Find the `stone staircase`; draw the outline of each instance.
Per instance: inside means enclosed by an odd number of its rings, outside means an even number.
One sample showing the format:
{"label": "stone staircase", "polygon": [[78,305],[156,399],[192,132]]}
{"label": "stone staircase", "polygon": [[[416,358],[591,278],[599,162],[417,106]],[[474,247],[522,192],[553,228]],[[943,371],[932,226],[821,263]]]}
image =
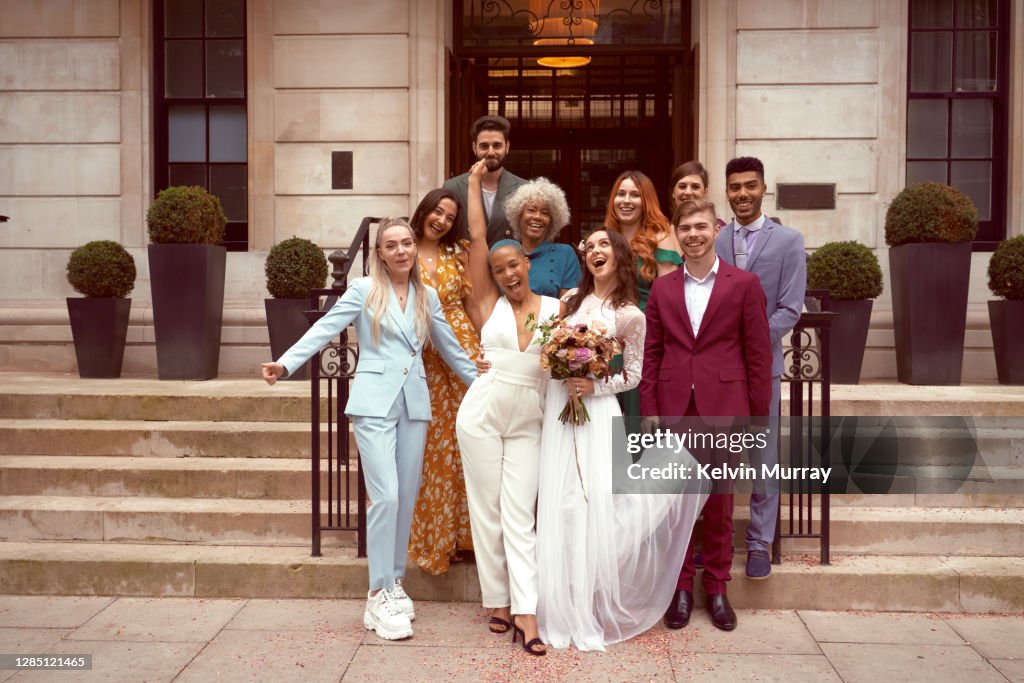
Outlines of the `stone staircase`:
{"label": "stone staircase", "polygon": [[[255,378],[188,383],[137,379],[84,380],[71,376],[6,373],[0,381],[0,593],[226,597],[358,597],[366,593],[366,561],[355,558],[354,533],[324,533],[323,557],[310,557],[308,383],[284,381],[271,389]],[[748,582],[743,575],[743,553],[738,553],[730,593],[736,605],[759,608],[1001,612],[1024,612],[1024,496],[967,491],[960,494],[841,495],[832,497],[832,565],[818,565],[816,543],[786,541],[783,560],[768,582]],[[832,414],[1024,415],[1024,391],[1010,387],[942,388],[867,385],[834,388]],[[406,585],[416,598],[447,600],[479,600],[474,565],[455,565],[447,575],[435,578],[411,569]],[[987,460],[987,465],[1020,470],[1024,464],[1019,442],[999,461]],[[741,496],[736,503],[737,539],[742,539],[748,509]]]}

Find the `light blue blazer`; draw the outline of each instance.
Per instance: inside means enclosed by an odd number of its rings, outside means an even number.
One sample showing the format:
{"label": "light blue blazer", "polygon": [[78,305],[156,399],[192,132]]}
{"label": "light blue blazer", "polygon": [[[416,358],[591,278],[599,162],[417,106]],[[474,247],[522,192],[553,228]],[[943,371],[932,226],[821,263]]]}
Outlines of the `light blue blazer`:
{"label": "light blue blazer", "polygon": [[[782,338],[791,331],[801,316],[806,288],[806,259],[803,236],[797,230],[781,225],[767,217],[748,258],[746,270],[757,275],[766,296],[772,353],[772,377],[782,375],[783,365]],[[734,220],[722,229],[715,243],[715,250],[720,259],[735,266],[734,235],[737,228]]]}
{"label": "light blue blazer", "polygon": [[343,295],[324,317],[318,321],[278,360],[290,373],[304,363],[349,325],[354,324],[359,346],[359,355],[350,397],[344,411],[348,416],[386,417],[399,394],[403,391],[409,419],[429,421],[431,417],[430,399],[422,356],[423,344],[416,335],[414,315],[416,296],[428,296],[431,315],[430,339],[444,360],[468,386],[476,378],[476,367],[463,350],[444,316],[436,291],[428,285],[419,290],[411,286],[404,314],[390,285],[387,313],[381,320],[381,340],[379,345],[373,345],[371,331],[372,316],[365,310],[365,302],[370,290],[370,277],[355,279]]}

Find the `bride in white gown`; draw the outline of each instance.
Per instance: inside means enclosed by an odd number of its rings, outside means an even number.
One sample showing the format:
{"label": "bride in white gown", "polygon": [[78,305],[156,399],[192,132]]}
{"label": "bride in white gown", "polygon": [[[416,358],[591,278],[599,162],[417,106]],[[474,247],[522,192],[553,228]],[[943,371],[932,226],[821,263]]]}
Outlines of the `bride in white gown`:
{"label": "bride in white gown", "polygon": [[[605,650],[605,646],[628,639],[647,630],[659,620],[670,602],[695,521],[707,496],[700,494],[630,493],[613,495],[613,429],[624,429],[616,393],[638,386],[641,377],[646,319],[636,304],[635,257],[623,236],[599,230],[586,241],[585,268],[579,289],[565,295],[566,318],[581,323],[604,322],[610,335],[623,339],[624,372],[602,381],[583,377],[548,381],[541,445],[537,521],[537,546],[539,597],[537,617],[541,639],[555,648],[566,648],[571,643],[581,650]],[[572,391],[584,398],[591,420],[577,427],[560,423],[558,416]],[[671,455],[675,461],[689,460],[689,454]],[[644,459],[661,457],[665,454],[646,453]],[[625,444],[624,434],[615,442]]]}

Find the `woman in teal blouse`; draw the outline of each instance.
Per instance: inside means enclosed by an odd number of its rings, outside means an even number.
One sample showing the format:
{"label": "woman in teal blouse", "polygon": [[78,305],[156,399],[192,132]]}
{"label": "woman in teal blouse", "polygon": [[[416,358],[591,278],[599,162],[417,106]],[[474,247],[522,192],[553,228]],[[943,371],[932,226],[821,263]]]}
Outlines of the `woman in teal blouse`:
{"label": "woman in teal blouse", "polygon": [[[628,239],[637,259],[639,300],[638,304],[641,310],[645,309],[651,286],[655,278],[672,272],[683,264],[678,243],[669,221],[661,211],[654,186],[648,177],[639,171],[626,171],[618,177],[612,189],[607,208],[605,226],[609,230],[619,232]],[[629,431],[639,430],[640,405],[639,387],[619,394]]]}
{"label": "woman in teal blouse", "polygon": [[541,177],[520,185],[504,204],[506,216],[516,239],[520,241],[530,262],[530,289],[538,295],[559,298],[578,284],[581,274],[580,263],[573,248],[568,245],[554,242],[554,238],[569,223],[570,215],[564,192],[555,184],[545,178]]}

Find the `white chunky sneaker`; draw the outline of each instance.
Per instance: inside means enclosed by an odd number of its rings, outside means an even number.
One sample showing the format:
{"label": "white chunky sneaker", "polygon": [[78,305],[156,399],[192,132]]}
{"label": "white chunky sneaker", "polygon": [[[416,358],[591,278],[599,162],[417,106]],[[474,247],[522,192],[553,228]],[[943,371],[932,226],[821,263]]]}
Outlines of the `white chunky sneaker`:
{"label": "white chunky sneaker", "polygon": [[380,639],[395,640],[407,638],[413,636],[413,630],[409,619],[389,591],[381,590],[375,595],[368,595],[367,605],[364,614],[364,627],[368,630],[373,630]]}
{"label": "white chunky sneaker", "polygon": [[404,590],[401,579],[396,579],[394,588],[391,592],[392,597],[398,604],[409,619],[411,621],[415,619],[415,615],[414,604],[412,600]]}

